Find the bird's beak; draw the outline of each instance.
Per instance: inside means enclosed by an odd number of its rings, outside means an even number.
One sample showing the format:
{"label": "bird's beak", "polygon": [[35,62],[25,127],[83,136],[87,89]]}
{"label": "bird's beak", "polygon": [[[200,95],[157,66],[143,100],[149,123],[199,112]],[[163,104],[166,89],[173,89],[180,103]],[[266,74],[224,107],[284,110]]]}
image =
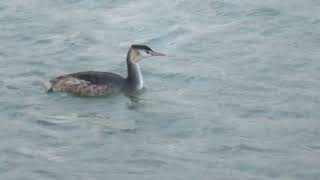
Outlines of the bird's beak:
{"label": "bird's beak", "polygon": [[152,51],[148,51],[146,52],[152,56],[164,56],[166,55],[158,52]]}

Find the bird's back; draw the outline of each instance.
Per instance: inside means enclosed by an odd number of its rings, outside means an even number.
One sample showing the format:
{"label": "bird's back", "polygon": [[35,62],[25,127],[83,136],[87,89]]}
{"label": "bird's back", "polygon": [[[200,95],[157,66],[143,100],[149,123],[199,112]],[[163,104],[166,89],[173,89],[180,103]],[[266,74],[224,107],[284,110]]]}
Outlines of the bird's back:
{"label": "bird's back", "polygon": [[81,72],[60,76],[51,80],[51,87],[48,91],[52,91],[69,92],[75,94],[87,96],[92,96],[107,95],[118,92],[122,91],[125,83],[125,79],[119,75],[112,73],[106,72],[88,71],[84,71],[86,72]]}

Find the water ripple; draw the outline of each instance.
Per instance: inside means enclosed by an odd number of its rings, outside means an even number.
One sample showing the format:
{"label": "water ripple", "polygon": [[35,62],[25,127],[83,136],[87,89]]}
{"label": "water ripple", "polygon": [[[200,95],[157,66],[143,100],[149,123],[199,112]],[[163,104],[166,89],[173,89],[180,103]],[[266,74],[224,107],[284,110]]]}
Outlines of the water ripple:
{"label": "water ripple", "polygon": [[[111,179],[224,179],[317,179],[319,175],[319,104],[320,90],[319,79],[319,3],[315,1],[284,1],[220,0],[202,1],[180,0],[172,1],[138,0],[134,1],[118,0],[99,1],[95,0],[57,0],[53,1],[31,0],[0,1],[0,117],[1,121],[0,162],[0,179]],[[165,57],[144,59],[140,64],[146,88],[141,92],[129,97],[121,95],[104,98],[85,98],[62,93],[45,93],[50,79],[61,74],[90,70],[111,71],[126,76],[125,56],[129,46],[134,43],[148,44],[154,50],[166,53]]]}

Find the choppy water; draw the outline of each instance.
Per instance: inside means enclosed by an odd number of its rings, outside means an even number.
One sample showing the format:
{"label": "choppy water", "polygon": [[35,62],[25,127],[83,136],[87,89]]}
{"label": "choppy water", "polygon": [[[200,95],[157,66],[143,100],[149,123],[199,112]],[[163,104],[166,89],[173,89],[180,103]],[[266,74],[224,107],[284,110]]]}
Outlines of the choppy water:
{"label": "choppy water", "polygon": [[[12,0],[0,2],[0,138],[0,180],[32,180],[57,179],[61,180],[132,179],[244,179],[320,179],[320,165],[320,82],[320,0],[291,0],[287,1],[269,0],[262,1],[242,0],[206,0],[202,1],[182,0],[171,1],[139,0],[134,1],[62,0]],[[45,84],[51,78],[61,74],[87,70],[111,71],[126,75],[125,57],[128,46],[133,43],[145,43],[154,49],[169,55],[164,58],[147,59],[141,63],[147,91],[134,101],[124,96],[105,98],[82,98],[64,94],[47,94]]]}

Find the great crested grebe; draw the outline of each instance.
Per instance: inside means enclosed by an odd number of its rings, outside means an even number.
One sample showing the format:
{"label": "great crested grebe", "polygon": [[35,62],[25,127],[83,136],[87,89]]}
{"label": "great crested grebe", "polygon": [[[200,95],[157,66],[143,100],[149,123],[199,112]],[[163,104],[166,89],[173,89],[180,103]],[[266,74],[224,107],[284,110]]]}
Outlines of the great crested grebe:
{"label": "great crested grebe", "polygon": [[143,57],[150,56],[165,56],[164,54],[153,51],[151,48],[145,45],[132,45],[128,51],[127,56],[127,72],[128,70],[127,78],[123,78],[122,76],[112,73],[107,72],[87,71],[64,75],[58,77],[51,80],[50,81],[51,86],[48,90],[48,92],[66,92],[82,96],[103,96],[107,95],[121,92],[128,93],[135,92],[143,88],[143,80],[141,72],[138,63]]}

